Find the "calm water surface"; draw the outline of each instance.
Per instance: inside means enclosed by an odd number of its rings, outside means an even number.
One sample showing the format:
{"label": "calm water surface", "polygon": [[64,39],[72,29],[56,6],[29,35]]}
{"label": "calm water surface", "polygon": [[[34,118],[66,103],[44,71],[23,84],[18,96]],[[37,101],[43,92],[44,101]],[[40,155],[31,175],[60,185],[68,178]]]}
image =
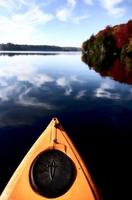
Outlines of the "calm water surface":
{"label": "calm water surface", "polygon": [[81,55],[77,54],[65,55],[33,55],[28,56],[22,55],[9,57],[5,56],[0,56],[0,159],[0,191],[2,191],[13,172],[23,157],[40,134],[48,124],[53,116],[57,116],[60,120],[63,126],[69,134],[89,168],[89,169],[105,200],[131,199],[131,181],[132,167],[131,163],[132,141],[132,89],[131,85],[123,84],[116,82],[109,78],[103,78],[98,74],[86,66],[81,60]]}

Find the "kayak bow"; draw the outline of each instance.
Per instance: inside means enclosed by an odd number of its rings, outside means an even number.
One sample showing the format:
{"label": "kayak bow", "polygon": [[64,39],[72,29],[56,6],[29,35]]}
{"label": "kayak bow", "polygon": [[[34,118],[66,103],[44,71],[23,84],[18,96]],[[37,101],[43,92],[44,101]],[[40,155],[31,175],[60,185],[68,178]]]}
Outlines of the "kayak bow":
{"label": "kayak bow", "polygon": [[93,182],[87,169],[74,146],[64,130],[60,124],[57,118],[53,118],[49,125],[34,144],[18,167],[4,190],[0,198],[2,200],[46,200],[51,198],[57,200],[100,200],[97,190]]}

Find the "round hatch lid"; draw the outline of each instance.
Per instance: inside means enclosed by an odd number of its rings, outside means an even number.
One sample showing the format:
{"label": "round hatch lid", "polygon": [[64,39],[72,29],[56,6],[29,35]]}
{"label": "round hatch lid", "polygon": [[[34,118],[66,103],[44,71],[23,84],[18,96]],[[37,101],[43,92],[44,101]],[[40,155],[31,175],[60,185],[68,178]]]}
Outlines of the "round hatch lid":
{"label": "round hatch lid", "polygon": [[76,171],[75,166],[72,161],[66,154],[61,151],[53,149],[54,150],[48,150],[41,153],[33,162],[30,172],[30,181],[33,188],[37,192],[45,197],[50,198],[55,198],[62,195],[67,191],[69,190],[75,178]]}

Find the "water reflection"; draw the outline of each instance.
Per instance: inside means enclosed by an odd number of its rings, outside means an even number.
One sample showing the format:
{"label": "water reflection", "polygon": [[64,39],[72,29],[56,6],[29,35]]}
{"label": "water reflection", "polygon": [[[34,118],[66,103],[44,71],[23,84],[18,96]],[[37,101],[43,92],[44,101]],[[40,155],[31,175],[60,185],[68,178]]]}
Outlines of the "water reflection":
{"label": "water reflection", "polygon": [[75,52],[65,51],[0,51],[0,56],[7,56],[11,57],[14,56],[18,56],[22,55],[20,56],[27,55],[25,56],[32,55],[47,56],[51,55],[51,56],[55,55],[66,54],[80,54],[80,53],[79,51]]}
{"label": "water reflection", "polygon": [[[59,57],[53,57],[50,61],[48,57],[18,57],[8,58],[3,57],[3,61],[1,58],[0,73],[0,107],[1,113],[0,122],[0,126],[16,126],[19,124],[31,124],[39,117],[43,116],[43,113],[53,113],[64,112],[68,109],[73,111],[81,109],[83,113],[83,110],[90,110],[96,107],[92,102],[98,102],[98,99],[102,99],[102,102],[107,99],[115,101],[130,101],[132,98],[132,89],[128,86],[122,86],[118,83],[113,81],[108,78],[102,79],[99,75],[95,73],[91,70],[88,71],[82,64],[78,55],[70,55],[66,61],[67,55],[59,55]],[[68,69],[70,60],[74,63],[70,65]],[[78,104],[83,105],[80,109],[78,106]],[[84,67],[83,70],[79,71],[81,67]],[[33,114],[34,110],[38,111]],[[27,110],[31,111],[27,114]],[[64,63],[64,58],[65,60],[65,66]],[[21,117],[25,116],[26,118]]]}
{"label": "water reflection", "polygon": [[[131,138],[132,128],[131,124],[132,112],[132,90],[131,85],[126,84],[122,84],[107,77],[102,77],[92,69],[88,69],[86,65],[81,60],[79,55],[59,55],[53,56],[15,56],[11,57],[5,56],[0,56],[0,158],[0,191],[1,191],[22,158],[49,122],[53,116],[57,116],[60,120],[70,135],[89,167],[92,174],[100,188],[106,200],[123,199],[123,194],[126,195],[127,187],[121,182],[126,183],[129,179],[129,173],[131,172],[130,161],[132,146]],[[124,177],[119,175],[125,170]],[[119,195],[121,188],[123,192]]]}
{"label": "water reflection", "polygon": [[[9,107],[7,111],[3,111],[3,117],[1,116],[0,126],[14,125],[23,124],[25,120],[25,124],[28,123],[28,124],[32,123],[31,117],[28,117],[28,120],[15,118],[9,119],[10,114],[8,114],[13,112],[12,108],[14,107],[16,113],[17,109],[16,108],[23,108],[23,110],[21,109],[21,112],[24,113],[25,109],[38,109],[38,112],[36,114],[40,115],[41,112],[42,115],[42,110],[46,112],[49,111],[56,111],[62,109],[63,105],[57,103],[55,102],[67,96],[71,96],[74,92],[73,91],[73,83],[81,83],[81,79],[79,78],[77,74],[65,74],[66,66],[61,69],[57,69],[61,67],[56,65],[54,61],[54,63],[45,57],[37,57],[37,59],[33,57],[20,57],[20,59],[17,57],[5,59],[3,56],[1,60],[0,81],[0,104],[1,110],[3,106]],[[82,94],[78,95],[77,93],[77,98],[81,98]],[[65,56],[60,55],[60,60]],[[4,65],[6,60],[6,66]],[[40,108],[41,110],[40,114],[39,112]],[[62,61],[63,63],[63,58]],[[48,61],[48,66],[47,64]],[[14,119],[14,123],[13,120]]]}
{"label": "water reflection", "polygon": [[105,66],[105,63],[103,63],[103,64],[102,68],[97,66],[93,66],[89,65],[87,58],[87,56],[88,55],[84,54],[82,56],[82,61],[87,64],[90,69],[92,68],[102,76],[104,77],[107,76],[111,77],[113,79],[122,83],[132,84],[132,70],[131,68],[127,68],[121,64],[121,62],[117,57],[114,61],[112,65],[108,67],[103,67],[104,66]]}
{"label": "water reflection", "polygon": [[2,52],[4,53],[0,53],[0,56],[7,56],[11,57],[15,56],[19,56],[28,55],[26,56],[31,55],[40,55],[45,56],[48,55],[46,56],[51,55],[57,55],[60,53],[49,53],[51,54],[47,53],[33,53],[35,52],[29,53],[10,53],[12,52],[8,53]]}

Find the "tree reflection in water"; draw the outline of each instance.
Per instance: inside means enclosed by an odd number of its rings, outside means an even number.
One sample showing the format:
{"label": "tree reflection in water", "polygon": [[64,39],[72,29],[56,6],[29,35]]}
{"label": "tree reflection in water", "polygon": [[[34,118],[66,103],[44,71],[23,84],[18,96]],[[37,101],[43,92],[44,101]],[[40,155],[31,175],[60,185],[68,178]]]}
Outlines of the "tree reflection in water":
{"label": "tree reflection in water", "polygon": [[131,68],[127,68],[126,66],[122,64],[119,58],[116,58],[113,62],[113,64],[108,67],[107,63],[106,62],[107,67],[103,66],[106,64],[104,62],[102,66],[102,67],[97,66],[93,65],[92,66],[90,62],[89,64],[87,57],[87,54],[83,54],[82,57],[82,61],[87,64],[90,69],[94,69],[97,72],[102,76],[104,77],[107,76],[111,77],[113,79],[122,83],[132,84],[132,66]]}

